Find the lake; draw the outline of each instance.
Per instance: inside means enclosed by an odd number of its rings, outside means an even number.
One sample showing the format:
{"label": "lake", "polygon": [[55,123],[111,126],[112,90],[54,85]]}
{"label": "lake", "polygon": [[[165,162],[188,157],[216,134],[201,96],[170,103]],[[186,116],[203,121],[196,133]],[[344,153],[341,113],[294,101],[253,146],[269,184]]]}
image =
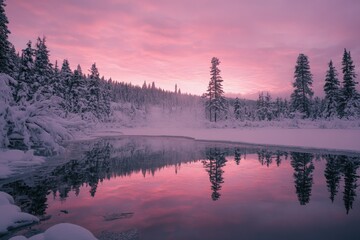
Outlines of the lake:
{"label": "lake", "polygon": [[352,239],[360,237],[360,212],[359,189],[357,185],[360,163],[360,156],[353,153],[348,154],[332,152],[297,149],[285,149],[229,143],[203,142],[182,138],[158,137],[119,137],[72,143],[67,146],[65,152],[60,156],[48,159],[46,164],[22,174],[0,181],[0,190],[11,194],[22,210],[41,217],[42,223],[18,230],[11,234],[23,234],[28,237],[40,232],[57,223],[68,222],[80,225],[90,230],[94,235],[103,239],[112,234],[124,239]]}

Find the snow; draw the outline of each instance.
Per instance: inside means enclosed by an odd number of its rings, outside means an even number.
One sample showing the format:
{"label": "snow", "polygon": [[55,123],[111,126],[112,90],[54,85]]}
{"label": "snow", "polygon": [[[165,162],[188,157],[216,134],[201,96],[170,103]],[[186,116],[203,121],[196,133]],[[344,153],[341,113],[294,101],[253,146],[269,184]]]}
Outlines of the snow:
{"label": "snow", "polygon": [[[53,226],[46,230],[44,233],[38,234],[34,236],[29,238],[31,240],[63,240],[65,239],[70,240],[74,239],[79,240],[96,240],[96,239],[92,233],[86,229],[77,225],[72,224],[68,223],[61,223]],[[22,236],[17,236],[10,239],[13,240],[21,240],[28,239]]]}
{"label": "snow", "polygon": [[10,150],[0,149],[0,179],[8,177],[12,174],[21,169],[27,167],[40,164],[44,162],[44,157],[34,156],[34,152],[35,151],[31,150],[25,152],[20,150]]}
{"label": "snow", "polygon": [[36,217],[27,213],[23,213],[18,206],[14,205],[14,200],[11,196],[4,192],[0,192],[0,210],[1,214],[0,221],[0,235],[5,234],[9,231],[8,230],[12,228],[16,228],[27,225],[37,222],[40,220]]}

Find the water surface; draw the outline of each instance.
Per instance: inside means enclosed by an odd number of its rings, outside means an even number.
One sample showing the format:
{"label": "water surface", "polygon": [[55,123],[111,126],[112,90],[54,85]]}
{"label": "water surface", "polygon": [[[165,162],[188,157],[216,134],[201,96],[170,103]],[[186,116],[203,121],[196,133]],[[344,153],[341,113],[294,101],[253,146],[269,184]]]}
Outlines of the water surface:
{"label": "water surface", "polygon": [[80,225],[88,229],[98,236],[103,232],[133,232],[138,239],[355,239],[360,236],[360,209],[358,197],[357,179],[359,173],[360,157],[356,155],[337,154],[258,147],[246,145],[205,142],[201,142],[180,138],[140,137],[124,137],[74,143],[69,146],[66,153],[59,159],[53,160],[35,172],[0,181],[1,189],[13,195],[17,204],[25,211],[40,216],[44,219],[41,223],[12,233],[30,235],[40,232],[57,223],[68,222]]}

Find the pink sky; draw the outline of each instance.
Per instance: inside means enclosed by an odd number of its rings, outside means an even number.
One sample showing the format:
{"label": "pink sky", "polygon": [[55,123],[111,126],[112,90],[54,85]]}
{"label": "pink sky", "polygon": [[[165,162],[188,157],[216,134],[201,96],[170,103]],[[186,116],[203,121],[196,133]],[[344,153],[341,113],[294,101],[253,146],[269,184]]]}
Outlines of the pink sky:
{"label": "pink sky", "polygon": [[205,92],[209,79],[209,70],[211,58],[216,55],[221,61],[220,67],[224,81],[224,89],[226,93],[240,93],[243,97],[256,98],[259,91],[268,91],[275,96],[288,96],[292,90],[293,73],[298,53],[308,54],[313,75],[315,95],[323,95],[322,89],[328,61],[332,58],[339,72],[344,47],[350,50],[356,67],[356,72],[360,74],[360,0],[306,0],[302,1],[282,0],[223,0],[183,0],[179,1],[163,0],[123,0],[62,0],[38,0],[34,1],[8,0],[6,10],[10,22],[9,27],[11,31],[10,40],[19,52],[29,40],[35,41],[38,36],[46,36],[52,62],[68,59],[73,69],[80,63],[85,73],[95,61],[102,76],[116,80],[141,85],[145,81],[150,82],[155,81],[157,86],[172,91],[176,82],[182,91],[197,94]]}

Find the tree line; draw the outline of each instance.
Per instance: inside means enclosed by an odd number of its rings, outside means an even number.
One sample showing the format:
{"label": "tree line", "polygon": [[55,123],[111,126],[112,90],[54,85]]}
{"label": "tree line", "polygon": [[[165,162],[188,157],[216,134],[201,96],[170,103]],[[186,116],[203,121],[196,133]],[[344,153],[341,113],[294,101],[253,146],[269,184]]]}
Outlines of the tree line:
{"label": "tree line", "polygon": [[299,54],[296,64],[294,74],[293,91],[290,96],[290,100],[279,98],[273,100],[268,92],[261,92],[255,104],[238,98],[234,100],[225,98],[222,84],[223,80],[220,74],[219,64],[220,60],[215,57],[211,59],[210,78],[207,91],[203,96],[205,100],[205,109],[208,119],[215,122],[220,119],[226,119],[232,116],[235,120],[280,120],[286,118],[335,119],[333,118],[356,119],[360,117],[360,95],[356,88],[357,85],[355,68],[350,51],[344,50],[342,61],[342,69],[343,79],[341,83],[338,77],[338,73],[333,64],[332,59],[328,64],[328,69],[325,76],[323,89],[325,94],[325,98],[313,97],[314,93],[312,89],[313,79],[308,58],[305,54]]}

